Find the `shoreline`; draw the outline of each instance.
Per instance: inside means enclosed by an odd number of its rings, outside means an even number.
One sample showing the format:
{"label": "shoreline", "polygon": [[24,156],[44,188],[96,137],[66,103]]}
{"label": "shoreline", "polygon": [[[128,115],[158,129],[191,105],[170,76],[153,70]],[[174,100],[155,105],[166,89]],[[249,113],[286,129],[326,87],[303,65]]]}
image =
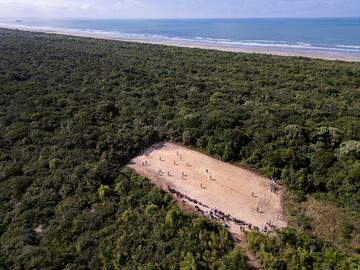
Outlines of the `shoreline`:
{"label": "shoreline", "polygon": [[52,30],[33,27],[9,26],[0,26],[0,28],[12,30],[24,31],[36,33],[42,33],[59,35],[79,37],[128,42],[147,44],[168,46],[186,48],[192,48],[230,52],[263,54],[268,55],[294,57],[302,57],[314,59],[337,61],[356,62],[360,62],[360,56],[344,54],[328,51],[316,51],[296,49],[279,49],[267,47],[262,48],[247,46],[237,46],[221,44],[215,44],[183,40],[174,40],[158,38],[144,37],[120,37],[109,34],[74,30]]}

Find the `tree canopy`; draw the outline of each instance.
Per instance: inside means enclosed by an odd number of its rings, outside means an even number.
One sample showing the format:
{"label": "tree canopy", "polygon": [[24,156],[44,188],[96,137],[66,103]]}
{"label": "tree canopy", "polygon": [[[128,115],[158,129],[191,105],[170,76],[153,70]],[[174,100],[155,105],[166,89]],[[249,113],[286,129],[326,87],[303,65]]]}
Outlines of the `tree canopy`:
{"label": "tree canopy", "polygon": [[[306,193],[321,193],[341,207],[360,213],[360,63],[353,63],[170,47],[15,31],[0,29],[0,268],[27,269],[37,268],[50,269],[120,268],[157,269],[234,269],[243,265],[243,256],[220,226],[209,222],[195,222],[199,217],[183,214],[170,202],[170,198],[143,179],[123,169],[129,160],[150,144],[162,140],[169,140],[184,144],[226,161],[244,165],[265,175],[279,177],[289,189]],[[289,255],[279,247],[272,254]]]}

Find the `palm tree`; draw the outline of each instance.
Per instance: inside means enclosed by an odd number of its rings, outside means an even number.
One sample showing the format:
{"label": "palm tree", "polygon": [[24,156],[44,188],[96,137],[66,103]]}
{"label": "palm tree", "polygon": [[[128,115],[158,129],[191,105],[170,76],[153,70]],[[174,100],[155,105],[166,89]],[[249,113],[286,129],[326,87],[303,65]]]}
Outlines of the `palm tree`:
{"label": "palm tree", "polygon": [[110,187],[106,185],[102,185],[102,183],[98,189],[97,193],[101,199],[102,198],[103,198],[108,195],[110,191]]}

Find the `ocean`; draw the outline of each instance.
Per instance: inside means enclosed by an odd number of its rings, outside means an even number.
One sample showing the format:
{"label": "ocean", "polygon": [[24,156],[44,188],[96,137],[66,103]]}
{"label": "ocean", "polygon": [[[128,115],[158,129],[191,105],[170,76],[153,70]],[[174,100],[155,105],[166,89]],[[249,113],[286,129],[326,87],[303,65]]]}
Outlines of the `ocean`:
{"label": "ocean", "polygon": [[110,37],[130,39],[137,39],[165,41],[181,41],[189,43],[203,44],[245,48],[275,49],[279,51],[303,51],[327,53],[360,57],[360,18],[316,18],[294,19],[189,19],[137,20],[31,20],[27,19],[21,20],[0,20],[0,27],[18,27],[48,31],[57,31],[78,32],[104,35]]}

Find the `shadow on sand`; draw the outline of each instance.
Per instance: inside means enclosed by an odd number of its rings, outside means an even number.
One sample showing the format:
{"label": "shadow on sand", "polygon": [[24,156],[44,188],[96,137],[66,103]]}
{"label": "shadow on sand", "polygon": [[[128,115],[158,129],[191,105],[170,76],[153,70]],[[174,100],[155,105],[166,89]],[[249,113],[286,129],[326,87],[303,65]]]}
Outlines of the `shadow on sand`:
{"label": "shadow on sand", "polygon": [[142,151],[141,155],[142,154],[143,154],[147,156],[149,156],[154,150],[158,150],[163,148],[165,146],[165,142],[161,142],[154,144],[146,149]]}

